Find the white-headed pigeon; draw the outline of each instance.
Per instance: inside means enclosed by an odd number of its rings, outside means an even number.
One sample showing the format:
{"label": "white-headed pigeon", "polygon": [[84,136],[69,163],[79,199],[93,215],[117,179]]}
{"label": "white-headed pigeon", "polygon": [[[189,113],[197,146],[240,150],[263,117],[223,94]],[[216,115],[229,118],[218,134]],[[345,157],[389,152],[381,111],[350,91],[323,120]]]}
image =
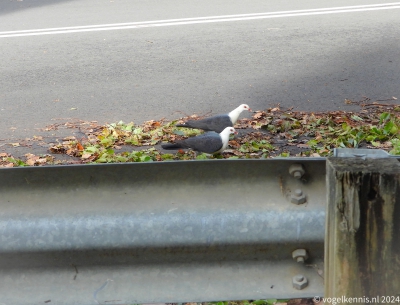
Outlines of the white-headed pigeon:
{"label": "white-headed pigeon", "polygon": [[214,131],[219,133],[223,131],[227,127],[233,127],[242,111],[246,110],[251,111],[250,107],[246,104],[241,104],[241,105],[227,114],[222,114],[199,120],[189,120],[182,124],[177,124],[176,127],[181,127],[201,129],[207,131]]}
{"label": "white-headed pigeon", "polygon": [[167,150],[183,149],[187,149],[189,148],[193,150],[210,154],[215,154],[219,153],[223,151],[227,148],[230,134],[237,133],[233,127],[227,127],[220,133],[212,132],[208,132],[201,135],[195,137],[191,137],[183,140],[178,141],[175,143],[162,144],[161,147]]}

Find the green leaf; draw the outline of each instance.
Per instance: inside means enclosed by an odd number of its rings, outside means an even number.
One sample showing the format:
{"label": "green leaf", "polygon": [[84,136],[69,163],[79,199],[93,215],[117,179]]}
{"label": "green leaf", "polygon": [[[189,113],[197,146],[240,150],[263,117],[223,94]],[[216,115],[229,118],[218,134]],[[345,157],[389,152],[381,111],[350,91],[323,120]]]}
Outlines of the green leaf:
{"label": "green leaf", "polygon": [[162,154],[161,157],[163,160],[170,160],[174,158],[174,155],[172,154]]}
{"label": "green leaf", "polygon": [[117,161],[120,162],[124,163],[128,161],[128,158],[124,157],[125,156],[118,155],[116,158]]}
{"label": "green leaf", "polygon": [[101,140],[100,143],[107,147],[111,146],[112,144],[113,146],[114,139],[112,138],[105,138]]}
{"label": "green leaf", "polygon": [[97,147],[93,146],[90,146],[86,147],[84,151],[85,153],[89,153],[91,154],[95,153],[99,151]]}
{"label": "green leaf", "polygon": [[345,121],[343,124],[342,122],[342,129],[346,131],[347,131],[351,128],[350,127]]}
{"label": "green leaf", "polygon": [[360,117],[356,115],[352,115],[351,118],[356,121],[362,121],[364,120]]}
{"label": "green leaf", "polygon": [[133,136],[128,138],[125,140],[125,143],[130,144],[137,146],[140,146],[140,144],[139,140],[137,136]]}
{"label": "green leaf", "polygon": [[380,119],[379,123],[381,124],[382,122],[387,120],[390,119],[390,113],[385,112],[381,114],[379,118],[380,118]]}
{"label": "green leaf", "polygon": [[254,305],[263,305],[268,304],[266,300],[256,300],[252,302]]}
{"label": "green leaf", "polygon": [[391,121],[387,122],[383,128],[385,134],[390,134],[393,127],[394,128],[395,128],[395,124]]}
{"label": "green leaf", "polygon": [[196,156],[196,160],[201,160],[208,159],[207,154],[203,153],[201,154],[200,154]]}
{"label": "green leaf", "polygon": [[176,129],[172,131],[174,132],[173,133],[177,135],[184,136],[185,136],[185,133],[181,130]]}
{"label": "green leaf", "polygon": [[257,142],[253,141],[251,144],[254,150],[258,150],[259,148],[259,146]]}
{"label": "green leaf", "polygon": [[10,162],[16,165],[16,166],[20,166],[22,167],[29,166],[26,163],[19,159],[15,159],[15,158],[8,157],[6,160],[9,162]]}
{"label": "green leaf", "polygon": [[318,145],[318,141],[314,139],[309,141],[308,140],[307,145],[312,148],[317,146]]}
{"label": "green leaf", "polygon": [[268,299],[264,300],[257,300],[252,302],[252,304],[257,305],[273,305],[279,300],[275,299]]}
{"label": "green leaf", "polygon": [[282,152],[282,153],[277,156],[279,157],[290,157],[290,152]]}
{"label": "green leaf", "polygon": [[151,157],[147,155],[143,156],[140,157],[141,162],[151,162],[153,161]]}
{"label": "green leaf", "polygon": [[371,127],[371,131],[373,134],[380,135],[382,134],[382,131],[376,127],[374,126],[375,127]]}
{"label": "green leaf", "polygon": [[138,135],[142,134],[143,129],[139,127],[138,127],[134,129],[133,129],[132,133]]}

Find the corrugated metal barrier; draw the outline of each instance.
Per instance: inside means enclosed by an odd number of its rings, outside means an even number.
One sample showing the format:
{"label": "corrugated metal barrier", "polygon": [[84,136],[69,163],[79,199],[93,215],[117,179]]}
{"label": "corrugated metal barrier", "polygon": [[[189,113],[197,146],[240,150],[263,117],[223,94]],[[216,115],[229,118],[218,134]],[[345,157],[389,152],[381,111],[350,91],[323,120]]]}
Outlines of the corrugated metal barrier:
{"label": "corrugated metal barrier", "polygon": [[310,297],[323,294],[323,263],[326,190],[325,183],[325,159],[302,159],[243,160],[223,160],[71,166],[4,168],[0,170],[0,304],[125,304],[275,298]]}

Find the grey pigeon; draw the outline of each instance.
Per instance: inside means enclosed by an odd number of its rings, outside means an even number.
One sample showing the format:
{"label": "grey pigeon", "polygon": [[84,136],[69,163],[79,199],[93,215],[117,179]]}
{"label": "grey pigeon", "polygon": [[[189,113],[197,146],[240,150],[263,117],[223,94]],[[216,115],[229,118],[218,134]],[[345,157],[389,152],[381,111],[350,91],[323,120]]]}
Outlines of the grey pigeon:
{"label": "grey pigeon", "polygon": [[195,137],[191,137],[183,140],[178,141],[175,143],[162,144],[161,147],[167,150],[183,149],[187,149],[189,148],[196,151],[212,154],[216,154],[222,152],[227,148],[230,134],[237,133],[233,127],[227,127],[220,133],[212,132],[208,132],[201,135]]}
{"label": "grey pigeon", "polygon": [[241,104],[241,105],[227,114],[222,114],[199,120],[189,120],[182,124],[177,124],[176,127],[181,127],[201,129],[207,131],[214,131],[219,133],[223,131],[227,127],[233,127],[237,120],[241,112],[245,110],[251,111],[250,107],[246,104]]}

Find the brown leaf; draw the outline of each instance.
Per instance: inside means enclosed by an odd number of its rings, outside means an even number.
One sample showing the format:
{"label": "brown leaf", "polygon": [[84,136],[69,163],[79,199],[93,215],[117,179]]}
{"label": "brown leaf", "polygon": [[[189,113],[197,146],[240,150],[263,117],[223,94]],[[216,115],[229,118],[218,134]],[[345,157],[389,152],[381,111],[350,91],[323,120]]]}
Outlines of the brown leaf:
{"label": "brown leaf", "polygon": [[26,162],[27,165],[31,166],[35,165],[35,160],[31,159],[28,159]]}
{"label": "brown leaf", "polygon": [[75,149],[71,149],[71,148],[65,151],[67,152],[64,152],[68,155],[73,156],[75,155]]}
{"label": "brown leaf", "polygon": [[76,147],[79,151],[83,151],[84,149],[84,147],[78,142],[76,146]]}
{"label": "brown leaf", "polygon": [[264,116],[266,114],[262,112],[257,112],[257,113],[253,115],[254,120],[255,119],[258,119]]}
{"label": "brown leaf", "polygon": [[229,140],[229,145],[234,147],[238,147],[241,145],[235,140],[231,140],[230,142]]}
{"label": "brown leaf", "polygon": [[63,141],[75,141],[76,139],[76,137],[74,136],[68,136],[64,138],[63,137]]}
{"label": "brown leaf", "polygon": [[40,164],[44,164],[47,163],[47,159],[45,158],[40,158],[36,160],[36,163]]}
{"label": "brown leaf", "polygon": [[84,159],[88,159],[93,155],[89,153],[84,153],[86,154],[82,154],[81,158]]}
{"label": "brown leaf", "polygon": [[297,147],[302,148],[308,148],[310,147],[306,144],[298,144]]}
{"label": "brown leaf", "polygon": [[97,143],[98,139],[96,135],[89,135],[88,137],[88,141],[93,144],[96,143]]}
{"label": "brown leaf", "polygon": [[27,159],[31,159],[37,157],[35,158],[39,158],[35,155],[30,153],[26,153],[28,154],[25,154],[25,156]]}
{"label": "brown leaf", "polygon": [[65,153],[66,150],[65,147],[64,147],[60,145],[56,145],[49,148],[49,149],[51,153],[57,154],[61,154]]}

